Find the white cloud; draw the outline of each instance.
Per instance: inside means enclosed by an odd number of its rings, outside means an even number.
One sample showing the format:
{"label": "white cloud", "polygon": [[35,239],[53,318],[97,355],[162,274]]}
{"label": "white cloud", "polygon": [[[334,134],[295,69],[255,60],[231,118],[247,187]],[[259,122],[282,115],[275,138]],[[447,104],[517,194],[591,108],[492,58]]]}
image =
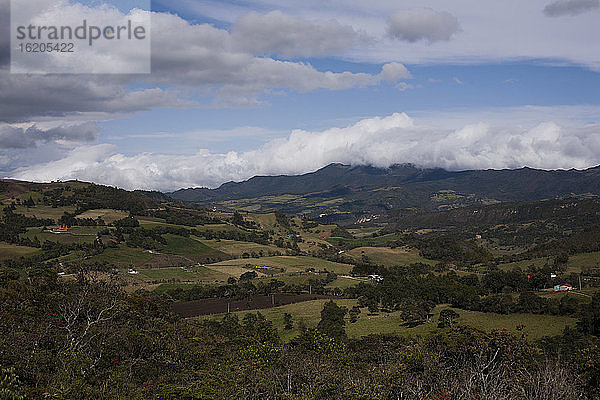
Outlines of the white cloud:
{"label": "white cloud", "polygon": [[533,167],[546,169],[563,168],[584,168],[600,164],[600,125],[586,125],[575,127],[564,127],[554,122],[542,122],[528,128],[516,126],[505,127],[481,123],[472,123],[457,129],[448,129],[419,124],[407,115],[397,113],[386,117],[367,118],[347,127],[333,128],[318,132],[295,130],[285,138],[275,139],[255,150],[217,154],[202,150],[192,155],[169,155],[145,153],[131,156],[120,154],[117,148],[106,145],[78,147],[60,160],[18,169],[11,175],[16,178],[31,180],[82,179],[129,188],[172,190],[183,187],[204,186],[214,187],[229,180],[241,181],[256,175],[275,174],[295,174],[309,172],[333,162],[383,167],[407,162],[426,167],[441,167],[453,170],[469,169]]}
{"label": "white cloud", "polygon": [[573,16],[585,13],[600,7],[600,0],[557,0],[547,5],[546,5],[543,11],[546,16],[552,17],[556,17],[569,15]]}
{"label": "white cloud", "polygon": [[[462,64],[501,63],[525,60],[556,62],[587,66],[595,70],[600,70],[600,28],[596,12],[581,14],[576,20],[547,18],[541,10],[553,0],[509,0],[485,2],[485,7],[478,6],[471,0],[429,0],[426,5],[435,10],[444,10],[457,17],[463,30],[448,42],[441,41],[430,44],[425,40],[411,42],[404,40],[380,40],[369,46],[356,46],[348,50],[344,58],[359,62],[382,63],[398,61],[408,65],[425,63],[446,64]],[[348,25],[373,37],[383,38],[387,35],[385,20],[398,10],[399,1],[395,0],[366,1],[362,0],[333,0],[325,2],[314,0],[287,2],[271,0],[249,0],[234,3],[217,0],[207,0],[202,2],[189,1],[173,3],[173,7],[183,7],[188,15],[210,17],[233,23],[251,10],[281,10],[287,14],[310,20],[325,20],[334,18],[342,25]],[[400,3],[403,9],[423,9],[423,0],[404,0]]]}
{"label": "white cloud", "polygon": [[397,11],[388,18],[388,34],[394,38],[411,42],[416,42],[420,40],[426,40],[430,43],[450,40],[452,36],[459,32],[461,28],[457,18],[448,12],[441,12],[428,8],[401,11]]}
{"label": "white cloud", "polygon": [[[257,56],[253,53],[280,53],[290,55],[306,55],[325,54],[336,49],[343,50],[364,37],[350,27],[333,22],[325,23],[308,22],[276,12],[263,15],[252,14],[240,20],[240,27],[234,29],[234,33],[206,24],[192,24],[176,15],[164,13],[152,13],[152,75],[87,75],[83,77],[76,75],[39,76],[10,74],[0,69],[0,121],[10,122],[31,120],[48,115],[59,116],[89,112],[129,112],[154,108],[204,105],[233,106],[257,105],[261,102],[260,97],[275,91],[287,90],[307,92],[319,89],[340,90],[377,85],[383,81],[383,76],[363,73],[320,71],[308,63],[279,60],[275,58]],[[65,22],[78,23],[86,16],[97,13],[101,21],[124,17],[116,8],[93,9],[79,4],[61,7]],[[81,63],[106,68],[106,63],[114,63],[123,58],[136,58],[131,53],[115,54],[114,59],[85,53],[80,59]],[[272,29],[284,29],[278,22],[285,22],[284,36],[266,34]],[[399,63],[395,68],[398,78],[408,74]],[[62,63],[60,55],[44,62]],[[261,35],[270,36],[270,41],[260,41]],[[132,83],[142,89],[130,89]],[[192,97],[199,100],[193,102],[185,100]],[[8,43],[0,42],[0,47],[7,47]],[[4,55],[0,51],[0,62]]]}
{"label": "white cloud", "polygon": [[411,74],[406,67],[402,64],[394,62],[390,63],[384,65],[382,69],[381,75],[385,80],[389,82],[394,83],[401,79],[408,79],[412,78]]}

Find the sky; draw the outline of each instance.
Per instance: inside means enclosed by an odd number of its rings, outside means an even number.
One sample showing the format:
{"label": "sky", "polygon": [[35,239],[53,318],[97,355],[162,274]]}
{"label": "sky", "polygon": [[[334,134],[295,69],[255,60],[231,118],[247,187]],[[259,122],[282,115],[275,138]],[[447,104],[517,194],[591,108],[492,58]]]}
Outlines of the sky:
{"label": "sky", "polygon": [[[171,191],[191,187],[216,187],[228,181],[241,181],[256,175],[308,173],[334,162],[383,167],[403,163],[454,170],[500,168],[585,169],[600,163],[600,0],[515,0],[493,1],[459,0],[379,0],[290,0],[285,2],[269,0],[155,0],[149,9],[139,10],[135,0],[125,2],[37,0],[42,5],[52,1],[61,3],[60,15],[71,22],[93,15],[102,18],[151,17],[151,72],[147,74],[88,73],[38,74],[10,73],[10,0],[0,0],[0,176],[38,181],[78,179],[130,189]],[[110,58],[87,54],[79,58],[82,65],[109,68],[134,62],[142,55],[116,49]],[[47,63],[61,63],[57,56]]]}

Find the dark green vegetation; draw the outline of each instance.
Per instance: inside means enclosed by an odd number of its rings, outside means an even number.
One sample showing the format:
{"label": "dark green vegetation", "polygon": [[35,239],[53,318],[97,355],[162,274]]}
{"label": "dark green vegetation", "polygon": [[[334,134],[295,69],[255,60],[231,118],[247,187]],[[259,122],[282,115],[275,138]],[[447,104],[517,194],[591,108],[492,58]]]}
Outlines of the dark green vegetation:
{"label": "dark green vegetation", "polygon": [[[126,294],[109,282],[92,280],[85,272],[70,281],[59,281],[51,269],[31,269],[25,277],[3,275],[0,296],[0,361],[2,365],[1,392],[6,399],[32,398],[83,399],[111,398],[160,399],[277,399],[380,399],[403,398],[411,399],[468,398],[554,399],[597,398],[600,375],[600,343],[597,336],[583,334],[587,328],[565,330],[564,335],[532,342],[524,335],[512,335],[504,331],[484,332],[463,326],[441,328],[436,332],[415,339],[389,335],[374,335],[348,340],[344,330],[346,310],[331,302],[325,304],[317,328],[302,326],[289,343],[284,343],[270,322],[259,313],[247,313],[241,318],[231,314],[218,320],[186,321],[169,312],[160,296],[149,293]],[[599,298],[586,310],[597,320]]]}
{"label": "dark green vegetation", "polygon": [[[268,194],[266,182],[277,182],[283,192],[272,192],[273,213],[248,212],[250,206],[236,203],[250,186],[230,184],[230,201],[206,208],[177,201],[159,193],[131,192],[79,182],[40,184],[0,181],[0,398],[277,399],[548,399],[599,398],[600,358],[600,201],[593,197],[596,170],[541,173],[533,170],[479,172],[480,192],[473,197],[450,192],[468,183],[477,186],[472,172],[421,171],[405,166],[388,170],[334,166],[301,179],[312,194],[285,192],[296,180],[283,177],[255,179],[259,191]],[[377,202],[385,212],[343,227],[288,213],[298,195],[325,208],[370,207]],[[327,193],[339,196],[325,199],[323,184],[331,173],[342,186],[354,182],[362,189],[340,187]],[[187,320],[172,310],[180,310],[186,300],[202,311],[186,310]],[[553,285],[570,284],[574,291],[553,292]],[[501,188],[493,192],[489,178],[496,177]],[[399,193],[413,187],[410,203]],[[532,200],[574,194],[582,196],[536,201]],[[485,205],[490,200],[528,201]],[[399,178],[405,183],[395,188],[376,186],[396,184]],[[509,182],[505,176],[521,177],[523,182]],[[515,193],[526,184],[532,186],[521,195]],[[296,300],[278,303],[283,297]]]}

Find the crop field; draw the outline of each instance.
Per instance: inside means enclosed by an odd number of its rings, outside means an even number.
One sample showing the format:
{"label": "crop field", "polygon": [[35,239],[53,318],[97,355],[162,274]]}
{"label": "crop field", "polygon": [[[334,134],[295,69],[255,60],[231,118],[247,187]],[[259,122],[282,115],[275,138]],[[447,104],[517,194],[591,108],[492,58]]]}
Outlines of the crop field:
{"label": "crop field", "polygon": [[141,226],[145,228],[151,228],[155,226],[165,226],[177,228],[184,228],[188,229],[191,228],[183,225],[172,224],[166,223],[163,219],[150,217],[139,217],[137,218]]}
{"label": "crop field", "polygon": [[33,208],[28,208],[24,206],[17,206],[14,212],[17,213],[22,214],[28,217],[35,217],[43,219],[49,218],[52,219],[57,220],[64,215],[65,212],[73,213],[77,208],[74,206],[69,206],[53,208],[52,206],[37,205]]}
{"label": "crop field", "polygon": [[361,259],[363,255],[368,257],[372,263],[388,266],[410,264],[419,262],[433,265],[437,262],[419,256],[419,251],[415,249],[409,249],[402,247],[394,248],[394,249],[386,247],[358,247],[347,252],[346,254],[350,255],[359,260]]}
{"label": "crop field", "polygon": [[326,260],[305,256],[273,256],[271,257],[266,257],[243,259],[239,259],[229,260],[217,263],[210,264],[210,267],[218,267],[222,265],[228,265],[245,266],[246,264],[268,266],[274,268],[285,268],[285,272],[300,272],[304,271],[308,268],[314,268],[318,271],[326,269],[337,274],[346,274],[351,271],[352,266],[348,264],[337,263]]}
{"label": "crop field", "polygon": [[26,233],[25,233],[20,236],[32,239],[36,236],[41,243],[46,240],[65,244],[78,243],[90,243],[94,242],[97,233],[100,229],[96,227],[74,227],[69,230],[69,232],[63,233],[54,233],[46,231],[42,232],[42,228],[28,228]]}
{"label": "crop field", "polygon": [[[130,267],[131,266],[136,267],[140,266],[149,261],[155,256],[142,249],[125,246],[121,246],[118,248],[106,248],[101,254],[93,256],[88,259],[91,262],[106,263],[121,269]],[[62,261],[75,261],[81,256],[76,253],[61,258]]]}
{"label": "crop field", "polygon": [[215,281],[226,281],[229,275],[201,266],[187,267],[189,268],[184,267],[149,269],[145,269],[139,270],[139,274],[148,280],[153,281],[174,282],[201,283],[211,283]]}
{"label": "crop field", "polygon": [[0,262],[9,259],[14,259],[18,258],[22,256],[28,256],[36,253],[39,249],[23,246],[19,246],[11,244],[4,243],[0,243]]}
{"label": "crop field", "polygon": [[167,245],[161,250],[162,253],[171,254],[182,256],[194,261],[204,261],[208,259],[215,259],[219,260],[231,258],[230,256],[218,250],[212,248],[191,237],[190,238],[169,234],[165,234],[164,237],[167,241]]}
{"label": "crop field", "polygon": [[[255,268],[250,267],[246,267],[246,264],[242,265],[238,263],[233,263],[229,264],[226,260],[225,262],[214,264],[209,264],[205,266],[214,271],[235,277],[237,279],[244,273],[248,272],[253,271],[257,273],[259,277],[268,276]],[[236,260],[229,260],[232,261],[238,261]]]}
{"label": "crop field", "polygon": [[241,257],[245,253],[251,254],[253,252],[258,254],[262,251],[264,255],[268,255],[271,252],[280,252],[283,250],[273,246],[262,245],[255,243],[230,240],[218,240],[214,239],[212,240],[196,239],[205,245],[236,257]]}
{"label": "crop field", "polygon": [[320,299],[329,299],[329,296],[310,294],[293,294],[277,293],[270,295],[251,295],[242,299],[228,298],[211,298],[182,302],[176,302],[173,306],[174,311],[186,317],[194,317],[226,313],[228,309],[232,312],[265,309],[272,308],[275,306],[293,304]]}
{"label": "crop field", "polygon": [[329,238],[327,241],[334,245],[346,245],[352,247],[374,247],[383,246],[391,241],[398,240],[402,239],[402,235],[394,234],[381,235],[383,236],[360,238],[353,239],[337,238]]}
{"label": "crop field", "polygon": [[130,213],[123,211],[119,210],[107,209],[97,209],[93,210],[89,210],[77,215],[77,218],[88,218],[95,219],[100,217],[108,224],[120,219],[127,217]]}
{"label": "crop field", "polygon": [[336,288],[345,289],[349,287],[355,286],[364,281],[359,279],[342,277],[338,277],[336,280],[330,283],[325,286],[327,288]]}

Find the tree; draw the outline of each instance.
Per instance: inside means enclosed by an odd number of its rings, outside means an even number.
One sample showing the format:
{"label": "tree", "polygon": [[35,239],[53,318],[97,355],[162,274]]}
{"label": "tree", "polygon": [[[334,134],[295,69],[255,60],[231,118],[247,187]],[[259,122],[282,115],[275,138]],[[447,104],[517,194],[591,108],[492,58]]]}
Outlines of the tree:
{"label": "tree", "polygon": [[30,208],[35,206],[35,202],[33,200],[31,196],[23,203],[27,208]]}
{"label": "tree", "polygon": [[451,309],[445,309],[440,311],[439,319],[438,328],[451,327],[454,325],[454,320],[460,317],[458,313]]}
{"label": "tree", "polygon": [[257,273],[253,271],[243,273],[239,278],[239,281],[248,281],[253,279],[257,277],[258,275]]}
{"label": "tree", "polygon": [[284,328],[285,330],[289,330],[293,329],[293,324],[292,315],[288,313],[284,313]]}
{"label": "tree", "polygon": [[242,226],[244,225],[244,221],[243,217],[239,212],[235,211],[232,219],[232,223],[235,225]]}
{"label": "tree", "polygon": [[7,400],[20,400],[25,399],[22,393],[22,389],[18,378],[13,367],[8,368],[0,368],[0,399]]}
{"label": "tree", "polygon": [[357,322],[359,314],[361,313],[360,307],[354,305],[350,311],[349,310],[350,322],[353,323]]}
{"label": "tree", "polygon": [[585,334],[593,335],[597,336],[600,335],[600,294],[595,294],[592,299],[592,302],[589,304],[582,305],[581,310],[581,318],[577,325],[580,330]]}
{"label": "tree", "polygon": [[401,307],[402,310],[401,317],[409,326],[415,326],[423,323],[429,319],[429,313],[434,306],[433,302],[411,299],[409,299],[402,302]]}
{"label": "tree", "polygon": [[518,302],[517,306],[520,311],[526,313],[535,313],[537,314],[542,313],[546,310],[547,306],[547,301],[543,298],[530,291],[520,293]]}
{"label": "tree", "polygon": [[341,307],[331,300],[324,304],[324,306],[321,312],[321,319],[317,326],[317,330],[335,339],[346,339],[346,333],[344,328],[345,322],[344,317],[348,310],[344,307]]}

